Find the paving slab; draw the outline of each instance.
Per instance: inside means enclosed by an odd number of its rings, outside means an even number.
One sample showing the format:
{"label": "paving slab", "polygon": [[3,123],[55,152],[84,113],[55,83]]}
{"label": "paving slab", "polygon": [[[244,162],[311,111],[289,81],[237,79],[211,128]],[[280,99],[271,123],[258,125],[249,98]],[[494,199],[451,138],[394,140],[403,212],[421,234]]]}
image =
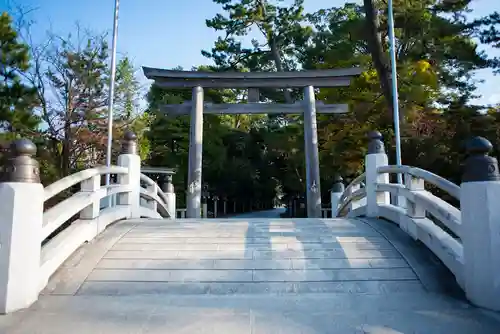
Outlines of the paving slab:
{"label": "paving slab", "polygon": [[238,333],[273,334],[277,333],[338,334],[371,333],[375,334],[412,333],[439,334],[467,334],[472,333],[497,334],[500,324],[495,318],[465,304],[429,293],[409,294],[402,293],[397,295],[360,295],[346,294],[285,295],[269,297],[260,295],[206,296],[133,296],[45,296],[30,309],[0,319],[2,333],[13,334],[35,334],[132,333],[136,334],[167,333]]}

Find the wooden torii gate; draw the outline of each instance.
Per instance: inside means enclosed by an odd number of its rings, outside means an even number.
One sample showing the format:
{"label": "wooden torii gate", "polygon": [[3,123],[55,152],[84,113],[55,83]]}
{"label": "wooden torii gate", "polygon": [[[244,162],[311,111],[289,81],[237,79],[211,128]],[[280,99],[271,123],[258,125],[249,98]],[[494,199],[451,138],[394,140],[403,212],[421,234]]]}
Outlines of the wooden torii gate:
{"label": "wooden torii gate", "polygon": [[[348,112],[348,106],[344,104],[336,104],[330,105],[315,101],[314,87],[342,87],[350,85],[351,78],[360,75],[363,69],[357,68],[319,70],[292,72],[214,72],[180,71],[143,67],[144,74],[149,79],[154,80],[154,84],[161,88],[189,88],[193,90],[192,101],[174,105],[164,105],[159,108],[169,114],[176,115],[191,114],[187,200],[187,218],[201,218],[202,164],[203,114],[297,114],[304,113],[304,135],[305,139],[307,211],[308,217],[321,218],[321,197],[316,112],[335,114]],[[304,101],[292,104],[278,104],[260,103],[259,88],[304,88]],[[204,88],[221,88],[248,89],[248,104],[218,104],[204,103]]]}

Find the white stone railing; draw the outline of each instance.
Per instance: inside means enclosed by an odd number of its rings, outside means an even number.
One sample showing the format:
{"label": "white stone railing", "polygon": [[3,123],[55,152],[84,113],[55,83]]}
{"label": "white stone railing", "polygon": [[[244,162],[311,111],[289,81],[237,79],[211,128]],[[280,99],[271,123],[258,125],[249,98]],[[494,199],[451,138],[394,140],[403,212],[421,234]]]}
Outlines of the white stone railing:
{"label": "white stone railing", "polygon": [[[43,213],[43,222],[40,240],[43,244],[41,252],[40,291],[45,287],[50,277],[69,256],[85,242],[91,241],[105,229],[109,224],[125,218],[172,218],[171,212],[175,212],[175,194],[165,194],[156,183],[144,174],[140,174],[140,157],[132,150],[121,154],[118,158],[118,166],[102,166],[82,171],[66,177],[44,188],[44,202],[71,187],[80,184],[80,190]],[[68,227],[47,241],[46,239],[55,231],[70,219],[79,213],[79,218]],[[117,174],[119,183],[101,186],[102,175]],[[104,197],[110,199],[110,203],[105,209],[101,210],[101,201]],[[141,187],[141,182],[146,183],[146,188]],[[117,202],[111,200],[117,195]],[[142,198],[146,205],[141,205]]]}
{"label": "white stone railing", "polygon": [[338,216],[346,210],[351,211],[359,207],[366,205],[366,195],[365,184],[364,184],[366,177],[365,172],[354,179],[345,189],[345,190],[338,195],[332,194],[332,211],[335,211],[334,216]]}
{"label": "white stone railing", "polygon": [[102,166],[82,171],[66,177],[48,186],[44,190],[44,202],[46,202],[55,196],[75,185],[80,184],[80,191],[50,208],[43,213],[43,221],[42,234],[40,240],[42,242],[58,228],[77,213],[81,213],[80,218],[84,217],[98,215],[95,211],[100,208],[95,208],[95,202],[112,195],[130,191],[130,187],[126,185],[115,185],[101,186],[101,175],[114,174],[123,175],[128,173],[128,169],[124,167],[112,166],[110,167]]}
{"label": "white stone railing", "polygon": [[[124,205],[119,205],[101,210],[100,203],[102,199],[110,196],[130,193],[134,185],[126,184],[115,184],[101,187],[101,176],[108,174],[128,175],[128,169],[124,167],[112,166],[110,167],[97,167],[73,174],[54,183],[44,189],[44,202],[75,185],[80,184],[80,190],[42,213],[43,221],[39,242],[42,246],[40,257],[39,287],[40,291],[45,287],[50,277],[69,256],[84,243],[92,240],[110,224],[118,220],[126,218],[130,215],[130,206]],[[71,223],[68,227],[48,240],[46,239],[69,220],[79,213],[79,218]]]}
{"label": "white stone railing", "polygon": [[[403,173],[404,184],[382,183],[376,183],[375,190],[376,194],[392,194],[399,202],[393,204],[381,202],[377,202],[378,216],[397,223],[399,227],[414,239],[422,242],[446,265],[455,276],[460,286],[464,289],[463,272],[464,268],[463,261],[463,246],[460,239],[461,235],[461,215],[460,210],[425,189],[426,182],[437,186],[451,195],[459,195],[455,198],[460,199],[460,187],[436,175],[422,169],[405,166],[382,166],[377,169],[379,175],[394,173]],[[432,218],[453,233],[452,235],[438,225]]]}
{"label": "white stone railing", "polygon": [[[425,244],[455,276],[457,282],[464,290],[468,298],[477,305],[495,310],[500,310],[500,300],[496,296],[500,295],[500,268],[498,264],[500,260],[500,207],[497,202],[500,197],[500,178],[497,161],[487,155],[492,146],[485,138],[477,137],[470,141],[463,180],[460,186],[423,169],[406,166],[388,166],[388,159],[383,147],[380,134],[375,132],[372,137],[365,163],[366,170],[365,174],[357,178],[342,192],[332,194],[332,199],[337,197],[336,216],[382,218],[396,224],[412,238]],[[442,190],[461,203],[459,209],[425,189],[426,182]],[[404,184],[389,182],[389,174],[403,174]],[[360,187],[364,179],[367,186]],[[397,199],[391,203],[391,197]]]}
{"label": "white stone railing", "polygon": [[[140,218],[173,218],[171,213],[175,213],[175,194],[171,185],[165,193],[149,178],[141,173],[141,162],[136,150],[135,135],[127,132],[116,166],[101,166],[74,173],[44,188],[40,182],[38,163],[33,158],[37,149],[29,140],[16,140],[11,147],[11,158],[4,171],[6,180],[0,183],[0,225],[1,248],[0,255],[0,314],[27,307],[38,299],[39,294],[47,284],[52,274],[83,244],[91,241],[110,224],[123,219]],[[117,183],[101,186],[103,176],[111,178],[111,174],[117,175]],[[57,195],[70,196],[53,205],[52,203]],[[108,205],[102,208],[101,201],[108,198]],[[79,190],[75,191],[74,187],[79,185]],[[141,181],[147,186],[142,188]]]}
{"label": "white stone railing", "polygon": [[[367,188],[359,188],[360,184],[365,177],[358,177],[348,186],[342,195],[336,215],[346,215],[350,217],[365,216],[384,218],[398,224],[400,228],[414,239],[422,242],[453,272],[460,286],[464,287],[463,278],[463,247],[460,239],[461,215],[460,210],[430,192],[425,189],[425,182],[432,184],[445,191],[460,201],[460,187],[443,178],[422,169],[406,166],[387,166],[376,167],[377,177],[376,182]],[[391,173],[402,174],[406,184],[388,183],[389,177],[384,177]],[[391,196],[398,199],[396,204],[390,202]],[[446,227],[452,234],[441,228],[439,223]],[[375,204],[375,207],[368,208],[368,202]],[[368,198],[369,194],[373,195],[374,200]]]}
{"label": "white stone railing", "polygon": [[141,173],[140,178],[141,183],[146,183],[146,188],[141,185],[140,194],[141,201],[145,204],[140,206],[145,209],[150,210],[149,215],[152,218],[160,218],[164,217],[173,218],[173,214],[175,211],[175,193],[167,193],[163,192],[156,182],[151,179],[147,176]]}

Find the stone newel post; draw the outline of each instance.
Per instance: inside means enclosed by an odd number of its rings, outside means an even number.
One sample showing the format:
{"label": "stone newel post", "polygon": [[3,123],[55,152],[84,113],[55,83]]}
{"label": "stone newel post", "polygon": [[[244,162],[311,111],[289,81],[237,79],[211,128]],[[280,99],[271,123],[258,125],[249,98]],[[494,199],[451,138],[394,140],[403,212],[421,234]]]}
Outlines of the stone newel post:
{"label": "stone newel post", "polygon": [[331,206],[332,218],[338,217],[337,216],[341,197],[344,192],[345,188],[344,186],[342,177],[340,175],[336,174],[334,179],[334,183],[331,190],[330,189],[331,201]]}
{"label": "stone newel post", "polygon": [[202,195],[201,201],[202,205],[202,212],[201,218],[208,218],[208,197]]}
{"label": "stone newel post", "polygon": [[377,172],[377,167],[388,165],[388,158],[384,146],[381,133],[377,131],[373,131],[368,134],[370,140],[367,154],[365,158],[366,180],[366,187],[367,209],[366,215],[369,217],[378,217],[378,205],[389,204],[390,202],[390,197],[388,192],[377,192],[376,185],[378,183],[389,183],[389,174],[383,174],[379,175]]}
{"label": "stone newel post", "polygon": [[500,178],[497,159],[487,156],[492,149],[492,144],[483,137],[475,137],[468,142],[466,147],[468,156],[465,161],[464,172],[462,179],[460,204],[462,220],[461,238],[463,246],[464,260],[464,275],[465,291],[468,299],[476,305],[500,312],[500,201]]}
{"label": "stone newel post", "polygon": [[225,216],[227,213],[227,198],[225,195],[223,198],[223,215]]}
{"label": "stone newel post", "polygon": [[140,157],[137,153],[137,142],[136,144],[137,137],[132,131],[126,131],[122,143],[121,153],[118,157],[118,161],[117,162],[118,166],[126,167],[129,171],[128,174],[123,175],[119,175],[118,183],[128,185],[131,189],[130,193],[120,194],[118,198],[118,205],[128,205],[130,208],[130,218],[140,218],[140,178],[141,170],[140,166],[141,164]]}
{"label": "stone newel post", "polygon": [[166,176],[166,181],[163,185],[163,189],[162,189],[165,194],[167,198],[167,208],[170,214],[172,219],[176,219],[176,197],[175,190],[173,184],[173,176],[169,174],[169,175]]}
{"label": "stone newel post", "polygon": [[214,204],[214,218],[217,218],[218,212],[218,204],[219,198],[216,194],[213,198]]}
{"label": "stone newel post", "polygon": [[39,164],[33,157],[36,153],[36,147],[30,140],[20,139],[13,142],[10,147],[11,157],[5,167],[5,179],[0,184],[0,313],[4,314],[28,307],[38,299],[39,291],[39,280],[41,245],[41,232],[43,221],[44,190],[39,178]]}

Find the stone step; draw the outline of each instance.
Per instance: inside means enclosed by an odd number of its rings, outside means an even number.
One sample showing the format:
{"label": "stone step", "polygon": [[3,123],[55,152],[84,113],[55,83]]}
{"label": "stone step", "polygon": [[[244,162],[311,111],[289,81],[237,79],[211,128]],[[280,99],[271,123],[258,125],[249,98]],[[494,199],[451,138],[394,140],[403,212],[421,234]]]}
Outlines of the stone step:
{"label": "stone step", "polygon": [[190,259],[194,260],[211,259],[244,259],[248,260],[253,259],[351,259],[374,258],[400,258],[400,254],[395,249],[383,250],[359,250],[353,249],[313,250],[309,251],[291,250],[286,250],[282,251],[276,250],[257,250],[248,249],[237,251],[211,251],[189,250],[168,250],[132,251],[110,250],[103,258],[110,259]]}
{"label": "stone step", "polygon": [[303,224],[293,221],[254,221],[221,222],[205,221],[196,223],[176,222],[171,223],[136,225],[108,251],[89,275],[79,290],[79,294],[199,294],[312,293],[319,292],[382,293],[387,290],[400,288],[406,291],[420,290],[421,286],[412,270],[388,241],[365,224],[343,220],[330,221],[326,223],[310,220]]}
{"label": "stone step", "polygon": [[121,239],[119,243],[189,243],[193,244],[208,243],[222,243],[226,244],[230,243],[241,244],[267,244],[294,243],[308,244],[313,243],[340,243],[344,244],[349,243],[378,243],[387,242],[386,239],[380,236],[368,237],[340,237],[325,235],[298,239],[295,237],[275,237],[271,238],[267,237],[256,238],[252,237],[224,237],[226,238],[208,237],[204,238],[200,237],[194,237],[190,235],[186,237],[161,237],[152,235],[145,237],[131,237],[127,235]]}
{"label": "stone step", "polygon": [[130,243],[123,239],[112,249],[117,250],[147,251],[170,250],[191,250],[214,251],[238,251],[247,249],[258,250],[286,250],[305,251],[320,250],[331,251],[339,249],[360,250],[384,250],[393,249],[393,247],[389,242],[373,243],[368,242],[362,243],[313,243],[303,244],[299,242],[277,243],[259,243],[249,244],[241,243],[237,244],[225,243],[221,240],[217,243],[202,243],[198,244],[190,243],[136,243],[138,242]]}
{"label": "stone step", "polygon": [[178,269],[193,270],[191,269],[205,270],[216,269],[229,270],[237,268],[241,270],[264,269],[286,269],[290,270],[319,269],[351,269],[374,268],[408,268],[408,264],[402,259],[395,258],[393,259],[318,259],[314,261],[310,261],[306,259],[286,259],[264,260],[223,260],[219,259],[213,260],[200,260],[196,261],[177,259],[148,260],[140,259],[102,259],[97,266],[98,269]]}
{"label": "stone step", "polygon": [[418,280],[376,281],[314,282],[197,282],[186,283],[180,282],[147,282],[113,281],[85,281],[78,291],[76,295],[128,295],[132,296],[137,295],[224,295],[285,294],[302,294],[331,293],[353,295],[360,294],[365,295],[402,293],[413,292],[423,294],[427,293]]}
{"label": "stone step", "polygon": [[359,281],[382,280],[415,280],[416,276],[410,268],[397,268],[385,269],[381,268],[325,269],[307,269],[303,270],[285,269],[263,269],[253,270],[235,269],[231,270],[217,269],[206,270],[164,269],[132,269],[96,269],[88,276],[87,281],[120,281],[153,282],[206,282],[210,283],[215,282],[301,282],[310,281],[315,282],[326,281]]}

